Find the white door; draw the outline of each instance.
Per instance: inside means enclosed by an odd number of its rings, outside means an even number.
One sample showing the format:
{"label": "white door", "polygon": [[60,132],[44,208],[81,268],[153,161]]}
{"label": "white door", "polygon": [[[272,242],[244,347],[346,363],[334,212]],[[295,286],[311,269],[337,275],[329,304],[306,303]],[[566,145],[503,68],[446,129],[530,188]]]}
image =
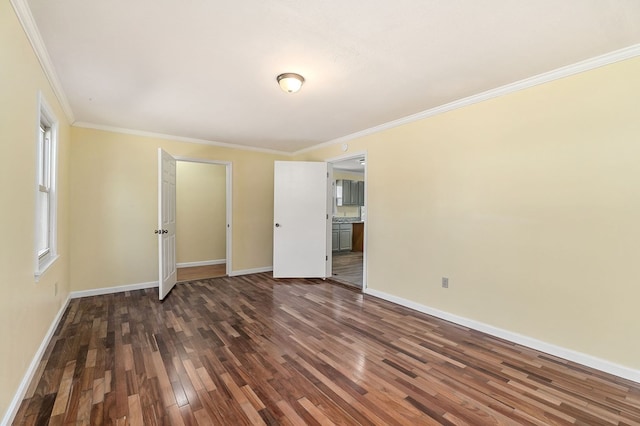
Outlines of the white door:
{"label": "white door", "polygon": [[176,267],[176,238],[175,234],[176,226],[176,160],[171,155],[159,148],[158,151],[158,185],[159,189],[158,194],[158,231],[157,229],[159,244],[159,299],[163,300],[165,297],[175,285],[177,276]]}
{"label": "white door", "polygon": [[329,167],[325,162],[298,162],[276,161],[274,172],[274,239],[273,276],[277,278],[310,277],[325,278],[331,275],[330,244],[331,226],[331,212],[328,208]]}

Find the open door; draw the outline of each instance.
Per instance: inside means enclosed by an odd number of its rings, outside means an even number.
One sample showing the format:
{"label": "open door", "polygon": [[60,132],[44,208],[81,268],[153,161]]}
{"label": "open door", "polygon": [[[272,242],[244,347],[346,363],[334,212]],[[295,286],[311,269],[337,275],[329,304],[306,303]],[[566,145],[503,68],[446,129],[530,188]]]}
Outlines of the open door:
{"label": "open door", "polygon": [[176,160],[171,155],[159,148],[158,153],[158,230],[157,229],[159,244],[159,299],[162,301],[175,285],[177,276],[176,265],[176,239],[175,235],[176,225]]}
{"label": "open door", "polygon": [[329,168],[326,162],[298,162],[276,161],[274,167],[274,238],[273,277],[278,278],[325,278],[331,275],[330,249],[331,245],[328,239],[331,234],[331,212],[328,208]]}

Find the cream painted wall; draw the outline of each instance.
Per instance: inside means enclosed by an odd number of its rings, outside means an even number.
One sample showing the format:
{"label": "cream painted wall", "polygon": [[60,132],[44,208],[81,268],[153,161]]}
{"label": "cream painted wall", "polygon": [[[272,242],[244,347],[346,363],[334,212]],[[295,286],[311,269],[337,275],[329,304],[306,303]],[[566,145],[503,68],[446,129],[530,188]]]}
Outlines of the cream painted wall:
{"label": "cream painted wall", "polygon": [[[640,325],[635,314],[640,295],[638,254],[640,201],[640,119],[640,59],[631,59],[349,142],[351,151],[368,151],[368,284],[370,288],[640,370]],[[5,226],[0,252],[3,296],[0,300],[0,338],[5,346],[0,355],[0,414],[5,412],[44,336],[70,291],[157,281],[156,205],[157,201],[157,146],[176,155],[233,162],[233,270],[269,267],[272,261],[273,211],[273,161],[289,159],[276,155],[79,128],[71,129],[8,1],[0,2],[0,193],[6,205],[0,211],[0,219]],[[33,276],[36,123],[38,90],[42,92],[60,121],[58,244],[60,258],[36,283]],[[299,156],[299,160],[323,160],[343,155],[337,144]],[[450,289],[440,289],[440,277],[450,277]]]}
{"label": "cream painted wall", "polygon": [[176,175],[177,209],[176,216],[177,220],[176,227],[177,263],[183,263],[218,260],[226,258],[226,166],[213,164],[178,161]]}
{"label": "cream painted wall", "polygon": [[333,216],[342,217],[358,217],[359,215],[359,207],[357,206],[337,206],[336,210],[336,214]]}
{"label": "cream painted wall", "polygon": [[362,173],[354,173],[337,170],[334,170],[333,175],[334,179],[338,180],[339,179],[346,179],[358,181],[364,181],[364,174]]}
{"label": "cream painted wall", "polygon": [[232,177],[233,215],[232,263],[233,271],[270,267],[272,263],[273,213],[273,162],[287,158],[272,154],[175,141],[92,129],[72,127],[71,167],[71,285],[73,290],[83,290],[157,281],[157,237],[153,232],[157,227],[157,148],[161,147],[175,156],[232,162],[233,173]]}
{"label": "cream painted wall", "polygon": [[[0,6],[0,91],[2,99],[0,103],[0,194],[3,204],[0,210],[0,221],[3,225],[0,253],[0,283],[2,294],[0,301],[0,341],[2,345],[0,352],[0,416],[4,416],[31,362],[54,319],[69,295],[69,251],[68,247],[69,177],[69,128],[66,119],[31,47],[9,1],[1,1]],[[34,277],[34,247],[36,168],[36,146],[38,114],[37,96],[40,90],[59,121],[58,228],[58,259],[36,283]],[[59,291],[55,295],[56,282]]]}
{"label": "cream painted wall", "polygon": [[[640,57],[600,68],[348,142],[350,151],[367,151],[368,288],[635,369],[640,369],[640,323],[636,314],[640,293],[640,115]],[[322,160],[342,155],[338,144],[297,156],[297,160]],[[441,277],[449,277],[449,289],[441,289]]]}

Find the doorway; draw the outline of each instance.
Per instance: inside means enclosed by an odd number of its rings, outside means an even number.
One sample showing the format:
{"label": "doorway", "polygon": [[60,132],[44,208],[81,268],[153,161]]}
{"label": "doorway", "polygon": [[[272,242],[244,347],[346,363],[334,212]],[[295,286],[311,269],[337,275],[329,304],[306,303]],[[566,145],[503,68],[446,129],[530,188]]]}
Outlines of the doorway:
{"label": "doorway", "polygon": [[332,278],[338,282],[364,290],[366,286],[366,229],[367,225],[366,208],[367,181],[366,176],[366,152],[358,152],[327,160],[332,165],[334,189],[333,194],[332,251]]}
{"label": "doorway", "polygon": [[227,276],[231,268],[231,252],[230,248],[231,236],[231,169],[231,163],[175,157],[177,161],[176,198],[176,253],[177,281],[182,282]]}

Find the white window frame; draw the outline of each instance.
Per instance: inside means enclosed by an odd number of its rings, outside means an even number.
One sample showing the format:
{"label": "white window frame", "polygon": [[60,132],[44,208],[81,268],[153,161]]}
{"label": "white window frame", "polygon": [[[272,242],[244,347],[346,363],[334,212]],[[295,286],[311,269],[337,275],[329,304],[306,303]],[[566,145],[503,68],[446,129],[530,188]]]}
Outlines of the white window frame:
{"label": "white window frame", "polygon": [[[42,94],[38,92],[38,115],[36,133],[36,166],[35,239],[34,244],[35,266],[35,277],[37,282],[41,276],[55,261],[58,257],[57,246],[57,180],[58,158],[58,121]],[[47,247],[40,247],[40,236],[43,230],[41,225],[46,222],[48,229]],[[43,214],[41,193],[48,193],[48,210]]]}

